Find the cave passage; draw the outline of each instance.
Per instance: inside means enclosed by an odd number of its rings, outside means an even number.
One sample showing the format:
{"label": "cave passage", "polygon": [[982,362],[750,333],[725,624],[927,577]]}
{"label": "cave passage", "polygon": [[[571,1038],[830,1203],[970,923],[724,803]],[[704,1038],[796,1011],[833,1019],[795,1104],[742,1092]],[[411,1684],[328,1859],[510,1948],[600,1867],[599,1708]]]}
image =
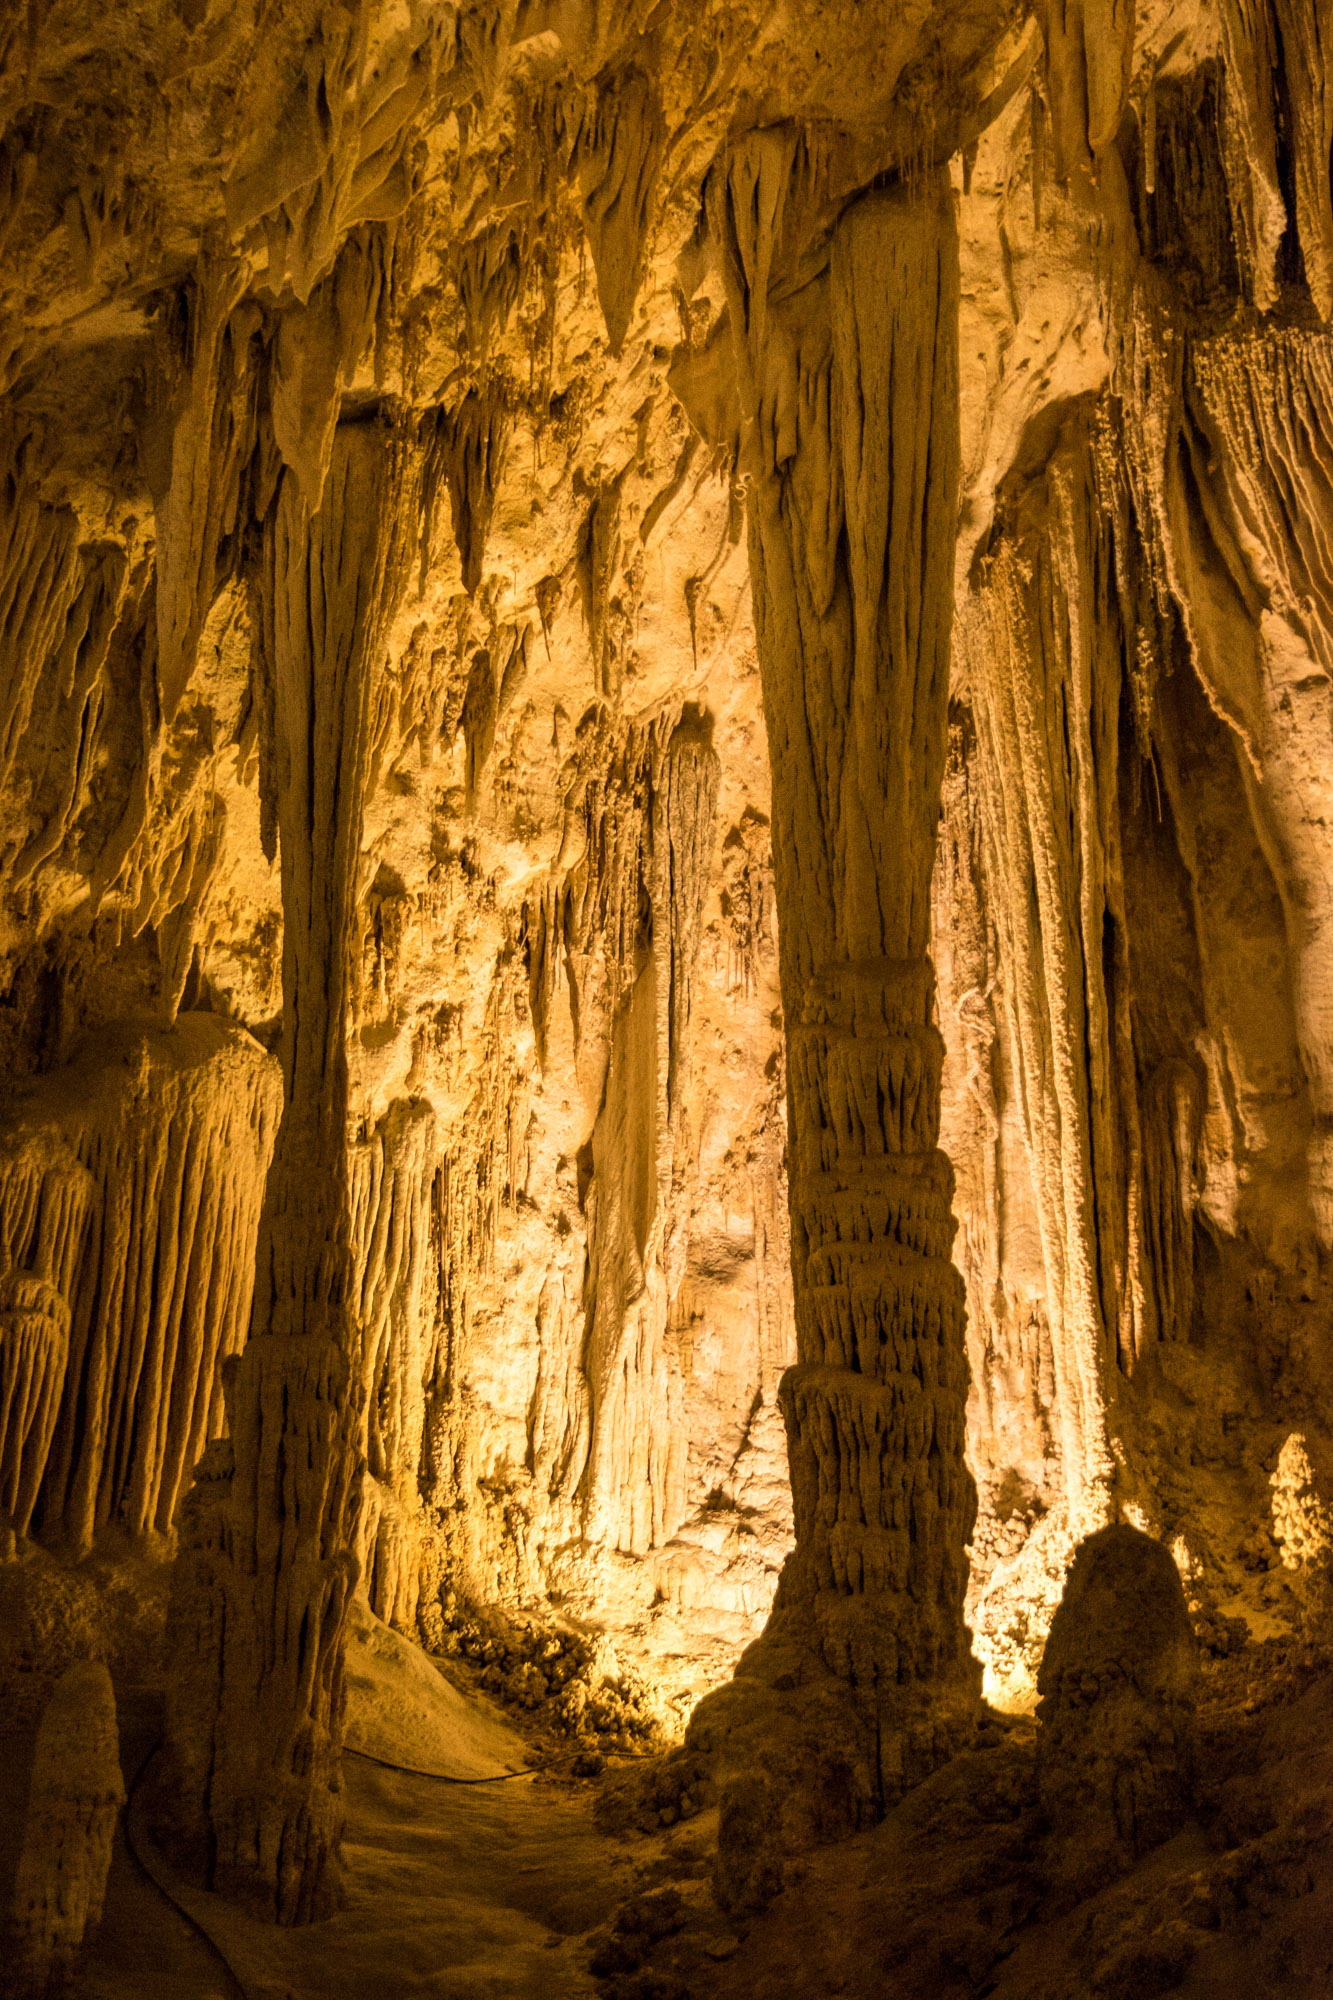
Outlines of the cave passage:
{"label": "cave passage", "polygon": [[1333,77],[1315,0],[833,7],[824,0],[585,7],[570,0],[14,0],[0,32],[0,2000],[353,2000],[394,1991],[458,2000],[825,2000],[1328,1998],[1333,1964]]}

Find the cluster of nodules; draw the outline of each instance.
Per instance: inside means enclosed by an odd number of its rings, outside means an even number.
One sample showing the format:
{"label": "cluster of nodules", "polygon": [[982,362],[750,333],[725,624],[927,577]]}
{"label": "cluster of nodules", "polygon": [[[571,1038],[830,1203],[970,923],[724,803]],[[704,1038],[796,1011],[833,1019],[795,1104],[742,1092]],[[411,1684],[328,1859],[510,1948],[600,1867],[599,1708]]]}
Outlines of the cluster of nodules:
{"label": "cluster of nodules", "polygon": [[[511,1620],[494,1606],[483,1615],[454,1611],[445,1627],[446,1650],[474,1666],[482,1692],[529,1716],[534,1723],[578,1744],[583,1756],[599,1768],[602,1751],[637,1752],[662,1746],[663,1722],[648,1683],[608,1655],[607,1643],[548,1625]],[[581,1774],[595,1775],[593,1766]]]}
{"label": "cluster of nodules", "polygon": [[[801,1361],[784,1382],[796,1524],[825,1657],[838,1673],[859,1665],[893,1684],[935,1658],[935,1601],[962,1597],[962,1573],[954,1554],[966,1541],[974,1509],[963,1460],[966,1384],[963,1283],[950,1263],[952,1173],[937,1149],[941,1039],[927,1018],[932,984],[929,963],[880,961],[837,969],[809,985],[802,1023],[792,1032],[793,1101],[808,1100],[805,1130],[798,1115],[793,1200]],[[871,1639],[860,1626],[846,1631],[847,1600],[882,1599]]]}

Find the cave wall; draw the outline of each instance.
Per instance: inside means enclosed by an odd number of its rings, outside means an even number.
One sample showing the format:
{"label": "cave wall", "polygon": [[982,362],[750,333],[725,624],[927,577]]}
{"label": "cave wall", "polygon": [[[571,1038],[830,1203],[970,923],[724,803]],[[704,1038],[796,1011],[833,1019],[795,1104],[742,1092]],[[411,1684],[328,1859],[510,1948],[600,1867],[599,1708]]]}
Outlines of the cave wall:
{"label": "cave wall", "polygon": [[[12,1554],[38,1561],[170,1546],[193,1465],[224,1424],[221,1364],[245,1344],[263,1193],[291,1051],[328,1003],[348,1067],[347,1100],[299,1141],[291,1202],[325,1166],[346,1189],[346,1217],[301,1228],[347,1230],[351,1408],[365,1481],[346,1521],[375,1610],[438,1646],[456,1605],[558,1606],[617,1631],[667,1696],[706,1686],[762,1624],[791,1533],[778,1383],[793,1350],[783,1159],[785,1107],[765,748],[749,611],[741,500],[729,460],[696,437],[666,385],[671,356],[707,321],[660,264],[644,284],[649,227],[683,236],[689,168],[664,176],[665,88],[680,153],[707,145],[722,29],[643,32],[504,26],[500,47],[448,9],[393,17],[162,8],[139,24],[65,7],[5,40],[5,794],[6,1328],[0,1458]],[[371,572],[347,541],[304,556],[306,521],[370,525],[338,441],[349,424],[388,438],[406,508],[387,555],[399,573],[364,670],[364,743],[331,794],[294,795],[302,757],[323,769],[339,738],[303,714]],[[322,904],[335,850],[298,851],[356,792],[361,822],[343,907]],[[326,1157],[345,1116],[346,1164]]]}
{"label": "cave wall", "polygon": [[1064,54],[1051,42],[1044,101],[1012,106],[983,139],[963,185],[965,470],[958,571],[952,755],[936,881],[947,1040],[960,1063],[944,1139],[960,1167],[973,1368],[973,1441],[983,1506],[970,1590],[973,1622],[992,1693],[1023,1698],[1079,1524],[1112,1503],[1171,1544],[1205,1631],[1240,1615],[1257,1637],[1286,1626],[1294,1607],[1273,1550],[1270,1483],[1286,1436],[1309,1428],[1326,1457],[1324,1035],[1317,1018],[1329,974],[1320,955],[1327,680],[1321,657],[1321,327],[1309,212],[1278,188],[1265,70],[1259,88],[1268,139],[1256,137],[1253,76],[1231,34],[1180,15],[1181,40],[1141,20],[1115,145],[1090,157],[1055,84]]}

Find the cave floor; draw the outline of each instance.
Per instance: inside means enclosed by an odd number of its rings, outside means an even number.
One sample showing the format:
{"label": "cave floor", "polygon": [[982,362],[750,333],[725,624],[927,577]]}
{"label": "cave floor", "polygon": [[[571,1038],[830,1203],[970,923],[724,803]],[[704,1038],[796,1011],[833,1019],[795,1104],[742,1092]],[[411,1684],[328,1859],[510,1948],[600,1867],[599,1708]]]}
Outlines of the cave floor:
{"label": "cave floor", "polygon": [[141,2000],[147,1993],[177,2000],[361,2000],[370,1995],[429,1995],[441,2000],[577,2000],[600,1991],[588,1970],[586,1933],[605,1921],[633,1887],[633,1869],[624,1846],[596,1832],[590,1794],[534,1776],[471,1785],[396,1771],[350,1751],[344,1762],[348,1817],[345,1908],[325,1924],[280,1930],[172,1877],[146,1835],[141,1807],[132,1802],[108,1891],[107,1912],[77,1988],[81,2000]]}
{"label": "cave floor", "polygon": [[[1206,2000],[1326,2000],[1333,1991],[1333,1676],[1327,1656],[1297,1672],[1280,1649],[1257,1647],[1211,1671],[1200,1714],[1199,1818],[1124,1877],[1063,1909],[1044,1892],[1044,1833],[1035,1802],[1032,1723],[1013,1724],[998,1744],[964,1755],[903,1801],[880,1826],[792,1865],[785,1890],[761,1917],[728,1925],[708,1892],[708,1852],[717,1813],[647,1835],[596,1807],[596,1787],[547,1772],[471,1785],[395,1770],[355,1752],[346,1756],[346,1908],[324,1925],[281,1931],[170,1878],[146,1834],[143,1788],[137,1788],[118,1837],[105,1914],[73,1994],[86,2000],[365,2000],[422,1994],[449,2000],[618,2000],[771,2000],[875,1995],[875,2000],[1145,2000],[1166,1993]],[[141,1771],[156,1741],[153,1704],[121,1709],[126,1773]],[[666,1903],[675,1915],[625,1960],[626,1912]],[[589,1962],[610,1943],[609,1979],[595,1979]]]}

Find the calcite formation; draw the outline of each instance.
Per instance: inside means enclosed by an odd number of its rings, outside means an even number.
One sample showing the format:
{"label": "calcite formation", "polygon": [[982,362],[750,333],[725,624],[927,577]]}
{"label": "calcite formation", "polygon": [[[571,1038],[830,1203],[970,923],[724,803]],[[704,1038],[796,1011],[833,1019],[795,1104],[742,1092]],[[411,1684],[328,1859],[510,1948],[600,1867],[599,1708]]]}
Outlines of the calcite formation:
{"label": "calcite formation", "polygon": [[[784,213],[793,161],[767,136],[736,157],[715,208],[735,339],[742,461],[751,473],[751,541],[758,640],[774,774],[775,869],[788,1037],[792,1242],[799,1359],[783,1380],[797,1536],[764,1637],[748,1653],[722,1714],[744,1713],[751,1676],[789,1695],[822,1671],[853,1696],[822,1718],[815,1761],[849,1797],[818,1816],[819,1831],[854,1825],[946,1757],[966,1733],[976,1677],[961,1614],[975,1495],[964,1458],[963,1286],[952,1264],[951,1169],[937,1147],[943,1047],[932,1017],[933,971],[926,954],[934,825],[945,747],[950,596],[947,527],[957,508],[957,239],[948,184],[870,194],[844,211],[780,338],[765,346],[766,302],[744,275],[769,269],[780,232],[810,222]],[[756,1727],[743,1728],[728,1845],[766,1843],[776,1811],[755,1788]],[[797,1760],[792,1774],[801,1792],[829,1787]],[[765,1701],[756,1730],[772,1751],[775,1714]],[[694,1735],[707,1742],[715,1725],[701,1714]]]}
{"label": "calcite formation", "polygon": [[[1323,1643],[1333,1227],[1333,706],[1333,203],[1324,22],[1307,0],[848,7],[824,0],[589,7],[567,0],[53,0],[0,19],[0,1589],[23,1613],[0,1648],[0,1697],[26,1725],[76,1651],[167,1704],[150,1816],[181,1875],[293,1927],[339,1904],[347,1618],[486,1670],[595,1745],[688,1730],[689,1795],[719,1802],[718,1888],[737,1915],[766,1901],[797,1851],[890,1820],[907,1792],[941,1801],[1002,1707],[1022,1714],[1092,1633],[1079,1582],[1107,1532],[1179,1570],[1205,1647]],[[580,1662],[577,1701],[541,1660]]]}
{"label": "calcite formation", "polygon": [[345,1026],[361,799],[369,753],[370,661],[377,658],[404,566],[398,549],[406,452],[392,425],[374,418],[334,429],[326,477],[329,503],[311,515],[294,469],[283,472],[262,554],[260,617],[283,880],[283,1114],[259,1224],[250,1336],[228,1384],[231,1473],[196,1596],[205,1596],[198,1623],[183,1626],[181,1672],[203,1702],[175,1710],[173,1732],[190,1774],[181,1817],[210,1823],[210,1876],[219,1886],[270,1906],[287,1923],[325,1914],[336,1904],[337,1767],[342,1707],[342,1643],[365,1461],[360,1437],[362,1320],[354,1312]]}
{"label": "calcite formation", "polygon": [[1195,1766],[1194,1719],[1198,1675],[1197,1648],[1178,1571],[1164,1546],[1123,1523],[1101,1530],[1079,1545],[1047,1640],[1040,1670],[1038,1773],[1041,1803],[1052,1824],[1053,1873],[1061,1886],[1095,1886],[1177,1831],[1188,1815]]}
{"label": "calcite formation", "polygon": [[71,1666],[58,1682],[39,1725],[27,1780],[27,1809],[2,1932],[7,1960],[0,1981],[6,2000],[33,2000],[69,1989],[86,1935],[94,1931],[102,1915],[116,1823],[126,1795],[119,1758],[114,1691],[105,1664],[86,1660]]}
{"label": "calcite formation", "polygon": [[5,1251],[3,1479],[11,1533],[25,1537],[33,1524],[80,1555],[112,1524],[136,1536],[168,1532],[203,1446],[221,1423],[221,1367],[244,1344],[254,1277],[251,1247],[278,1120],[278,1085],[267,1057],[245,1032],[217,1017],[194,1014],[170,1033],[152,1022],[107,1027],[85,1057],[20,1087],[13,1098],[3,1164]]}

